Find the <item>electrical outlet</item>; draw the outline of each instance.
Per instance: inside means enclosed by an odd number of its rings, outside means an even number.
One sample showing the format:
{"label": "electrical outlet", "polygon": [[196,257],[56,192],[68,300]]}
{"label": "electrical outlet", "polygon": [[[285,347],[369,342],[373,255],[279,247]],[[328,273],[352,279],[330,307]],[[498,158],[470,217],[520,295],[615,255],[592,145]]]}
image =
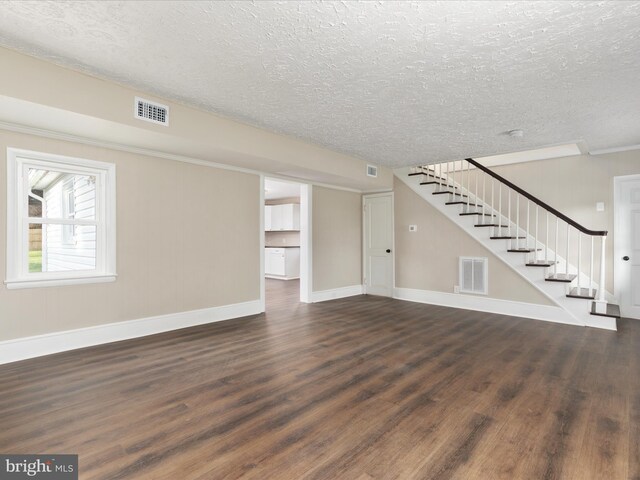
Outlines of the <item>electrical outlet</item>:
{"label": "electrical outlet", "polygon": [[597,202],[596,205],[596,211],[599,212],[604,212],[605,210],[605,206],[604,202]]}
{"label": "electrical outlet", "polygon": [[453,289],[455,294],[460,293],[460,287],[457,285],[455,285]]}
{"label": "electrical outlet", "polygon": [[409,225],[409,232],[416,232],[417,230],[417,225]]}

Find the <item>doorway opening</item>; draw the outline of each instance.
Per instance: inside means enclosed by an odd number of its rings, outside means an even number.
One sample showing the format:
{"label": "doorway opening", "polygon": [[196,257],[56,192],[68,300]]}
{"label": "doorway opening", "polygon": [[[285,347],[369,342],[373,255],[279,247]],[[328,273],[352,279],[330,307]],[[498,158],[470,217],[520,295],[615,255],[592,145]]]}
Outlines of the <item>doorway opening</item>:
{"label": "doorway opening", "polygon": [[265,310],[287,308],[300,302],[310,302],[310,296],[310,193],[311,187],[306,184],[274,178],[264,178],[263,190],[264,194],[263,207],[263,230],[264,240],[262,260],[262,293],[265,304]]}

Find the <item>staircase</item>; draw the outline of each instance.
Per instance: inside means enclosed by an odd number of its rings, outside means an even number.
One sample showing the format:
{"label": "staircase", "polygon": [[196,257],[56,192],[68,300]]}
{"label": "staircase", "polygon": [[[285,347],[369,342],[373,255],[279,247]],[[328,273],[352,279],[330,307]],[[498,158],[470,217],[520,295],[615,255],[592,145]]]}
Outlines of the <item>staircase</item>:
{"label": "staircase", "polygon": [[560,307],[558,322],[616,330],[616,321],[620,315],[618,306],[611,303],[612,297],[604,288],[606,271],[605,252],[607,232],[590,230],[581,225],[473,159],[398,169],[395,175],[430,204],[454,222]]}

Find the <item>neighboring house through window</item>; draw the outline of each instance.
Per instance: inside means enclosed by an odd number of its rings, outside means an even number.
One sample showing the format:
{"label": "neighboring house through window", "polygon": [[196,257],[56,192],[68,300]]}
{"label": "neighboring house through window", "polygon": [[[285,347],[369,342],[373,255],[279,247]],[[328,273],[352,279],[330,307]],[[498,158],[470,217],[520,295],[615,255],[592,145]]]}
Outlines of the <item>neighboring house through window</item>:
{"label": "neighboring house through window", "polygon": [[17,288],[111,281],[115,280],[115,165],[107,163],[9,148],[7,153],[8,169],[7,288]]}

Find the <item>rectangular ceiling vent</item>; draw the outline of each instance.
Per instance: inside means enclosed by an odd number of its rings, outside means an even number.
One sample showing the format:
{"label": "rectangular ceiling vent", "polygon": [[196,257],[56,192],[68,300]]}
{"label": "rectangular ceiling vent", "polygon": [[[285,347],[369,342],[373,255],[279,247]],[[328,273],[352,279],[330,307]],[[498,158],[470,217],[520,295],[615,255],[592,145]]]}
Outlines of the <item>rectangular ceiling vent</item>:
{"label": "rectangular ceiling vent", "polygon": [[367,165],[367,176],[373,177],[377,177],[377,167],[372,165]]}
{"label": "rectangular ceiling vent", "polygon": [[488,295],[488,259],[485,257],[460,257],[459,264],[459,273],[460,293],[483,294]]}
{"label": "rectangular ceiling vent", "polygon": [[134,112],[135,118],[162,125],[167,126],[169,125],[169,107],[161,104],[144,99],[139,97],[135,97]]}

